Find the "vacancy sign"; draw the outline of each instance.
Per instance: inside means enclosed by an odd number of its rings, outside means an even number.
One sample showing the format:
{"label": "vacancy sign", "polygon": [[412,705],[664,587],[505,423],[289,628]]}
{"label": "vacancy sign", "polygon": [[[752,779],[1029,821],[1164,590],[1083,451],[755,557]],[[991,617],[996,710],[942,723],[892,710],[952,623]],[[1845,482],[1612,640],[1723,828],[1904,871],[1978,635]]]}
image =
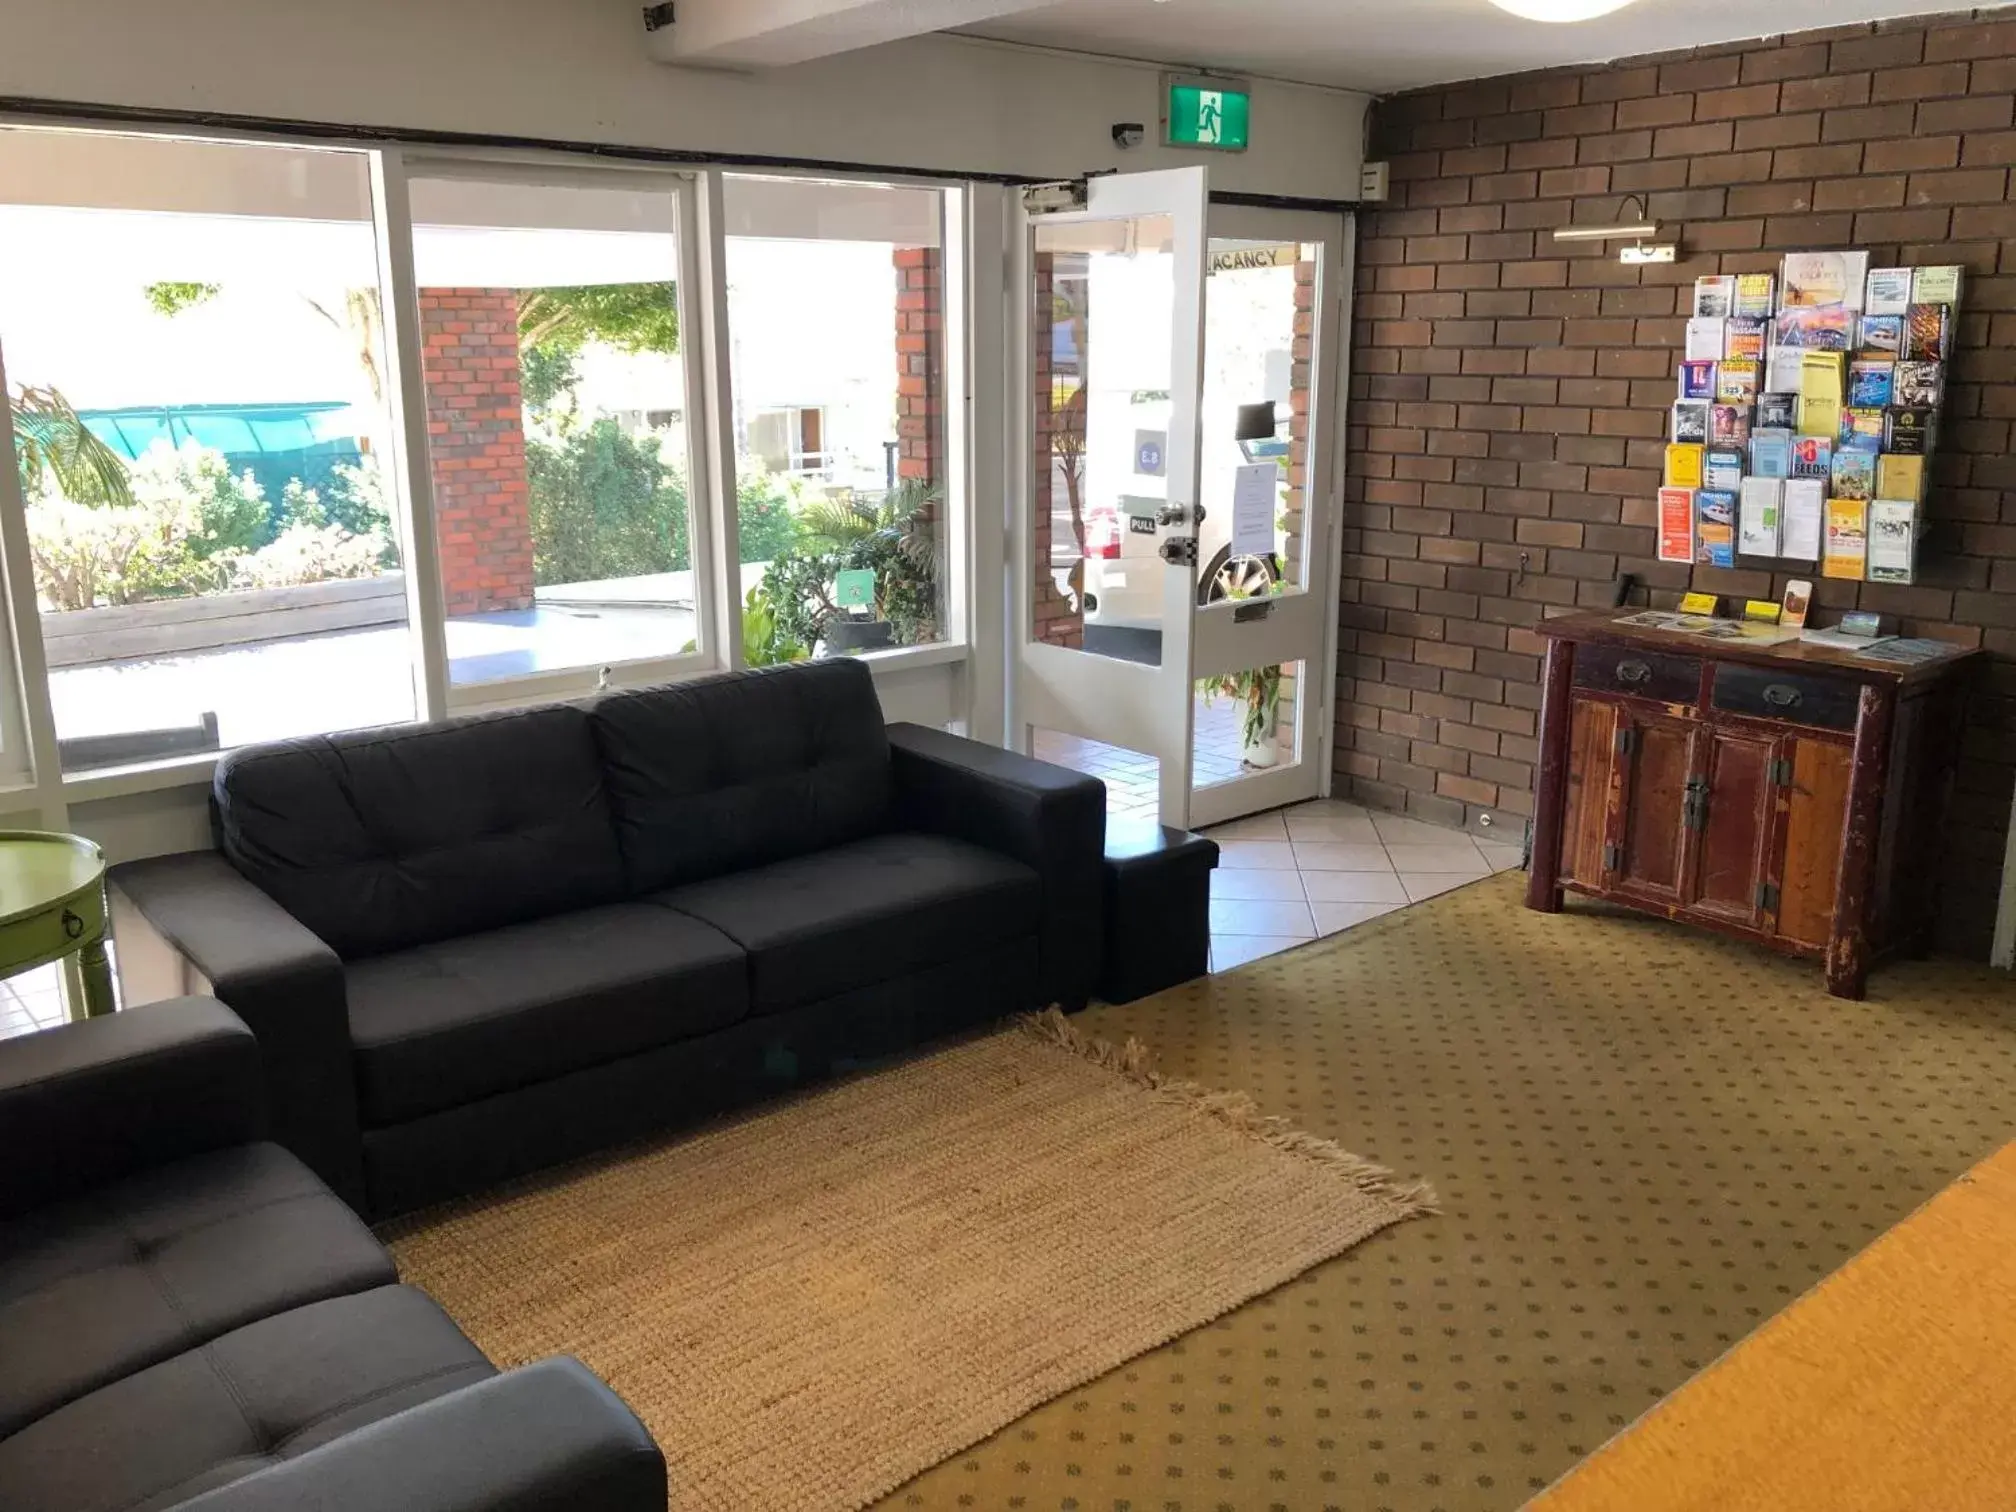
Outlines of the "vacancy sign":
{"label": "vacancy sign", "polygon": [[1165,145],[1225,151],[1245,151],[1249,144],[1251,112],[1249,91],[1242,81],[1225,80],[1168,75],[1164,77],[1163,125]]}

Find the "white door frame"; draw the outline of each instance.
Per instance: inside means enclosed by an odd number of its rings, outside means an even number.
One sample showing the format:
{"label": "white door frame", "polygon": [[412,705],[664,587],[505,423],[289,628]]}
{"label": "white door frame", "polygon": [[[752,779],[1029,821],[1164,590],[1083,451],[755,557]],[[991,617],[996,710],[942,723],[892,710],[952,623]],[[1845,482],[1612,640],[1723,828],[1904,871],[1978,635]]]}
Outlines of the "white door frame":
{"label": "white door frame", "polygon": [[[1221,206],[1212,209],[1207,228],[1210,237],[1321,244],[1326,250],[1317,279],[1315,338],[1303,504],[1306,589],[1269,600],[1260,620],[1239,623],[1240,606],[1232,603],[1194,607],[1193,675],[1202,678],[1291,662],[1302,662],[1303,671],[1295,692],[1296,762],[1192,791],[1185,821],[1189,827],[1205,827],[1326,794],[1330,788],[1334,698],[1343,453],[1340,432],[1348,370],[1346,312],[1353,273],[1351,223],[1337,213]],[[1208,508],[1230,508],[1229,501],[1206,501]]]}
{"label": "white door frame", "polygon": [[[1161,665],[1148,666],[1048,644],[1035,639],[1029,613],[1037,574],[1050,572],[1050,563],[1034,561],[1033,491],[1025,475],[1035,466],[1033,437],[1016,470],[1026,478],[1017,492],[1013,591],[1015,670],[1010,734],[1022,745],[1035,726],[1109,742],[1156,757],[1160,768],[1160,807],[1165,822],[1183,824],[1190,802],[1193,725],[1192,613],[1196,566],[1164,566]],[[1166,217],[1173,223],[1174,279],[1171,343],[1171,410],[1166,457],[1167,506],[1188,511],[1197,505],[1201,464],[1200,412],[1203,376],[1203,312],[1208,176],[1201,167],[1099,177],[1090,181],[1085,209],[1028,217],[1016,241],[1016,308],[1023,313],[1013,347],[1019,354],[1016,410],[1033,410],[1033,323],[1030,319],[1035,227]],[[1161,540],[1193,533],[1191,526],[1164,526]]]}

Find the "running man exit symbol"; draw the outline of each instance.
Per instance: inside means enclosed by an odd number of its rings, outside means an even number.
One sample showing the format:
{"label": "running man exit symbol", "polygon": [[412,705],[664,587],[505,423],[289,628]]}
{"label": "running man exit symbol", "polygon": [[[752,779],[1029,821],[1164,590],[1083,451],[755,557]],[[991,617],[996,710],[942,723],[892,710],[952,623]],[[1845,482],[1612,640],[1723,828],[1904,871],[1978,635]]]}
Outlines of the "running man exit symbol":
{"label": "running man exit symbol", "polygon": [[1165,79],[1164,134],[1165,144],[1221,151],[1244,151],[1250,143],[1251,95],[1238,81],[1169,76]]}

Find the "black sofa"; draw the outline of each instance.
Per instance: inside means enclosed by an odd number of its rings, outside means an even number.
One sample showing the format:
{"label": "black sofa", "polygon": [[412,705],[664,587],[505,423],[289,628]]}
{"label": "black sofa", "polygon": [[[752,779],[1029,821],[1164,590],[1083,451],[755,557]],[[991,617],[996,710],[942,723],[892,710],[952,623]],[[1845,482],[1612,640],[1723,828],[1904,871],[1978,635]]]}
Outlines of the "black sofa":
{"label": "black sofa", "polygon": [[578,1363],[558,1358],[500,1374],[424,1294],[398,1284],[390,1258],[351,1210],[285,1149],[261,1141],[264,1070],[252,1034],[215,1000],[187,998],[0,1042],[0,1505],[23,1512],[664,1512],[667,1482],[662,1455],[629,1410]]}
{"label": "black sofa", "polygon": [[1087,777],[927,728],[886,724],[866,666],[842,659],[726,675],[564,706],[249,748],[224,759],[212,794],[219,849],[129,862],[110,873],[119,964],[128,999],[212,992],[252,1026],[268,1070],[275,1135],[352,1204],[375,1217],[413,1209],[803,1080],[845,1058],[882,1053],[948,1030],[1048,1004],[1082,1007],[1097,980],[1102,943],[1103,785]]}

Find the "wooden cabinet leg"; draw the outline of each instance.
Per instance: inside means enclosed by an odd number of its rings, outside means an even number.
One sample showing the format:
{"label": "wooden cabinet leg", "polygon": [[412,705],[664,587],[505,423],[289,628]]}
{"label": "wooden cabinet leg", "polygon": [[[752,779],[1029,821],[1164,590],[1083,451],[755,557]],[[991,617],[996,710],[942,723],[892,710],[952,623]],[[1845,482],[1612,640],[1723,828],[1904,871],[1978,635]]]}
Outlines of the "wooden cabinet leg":
{"label": "wooden cabinet leg", "polygon": [[1840,857],[1832,929],[1826,955],[1826,986],[1832,996],[1858,1000],[1864,996],[1871,952],[1869,929],[1886,760],[1895,713],[1895,691],[1870,685],[1862,687],[1851,760],[1846,825]]}
{"label": "wooden cabinet leg", "polygon": [[1571,695],[1573,644],[1560,639],[1549,639],[1544,666],[1540,766],[1537,778],[1534,828],[1526,901],[1528,909],[1556,914],[1563,908],[1563,892],[1559,880],[1570,754]]}

